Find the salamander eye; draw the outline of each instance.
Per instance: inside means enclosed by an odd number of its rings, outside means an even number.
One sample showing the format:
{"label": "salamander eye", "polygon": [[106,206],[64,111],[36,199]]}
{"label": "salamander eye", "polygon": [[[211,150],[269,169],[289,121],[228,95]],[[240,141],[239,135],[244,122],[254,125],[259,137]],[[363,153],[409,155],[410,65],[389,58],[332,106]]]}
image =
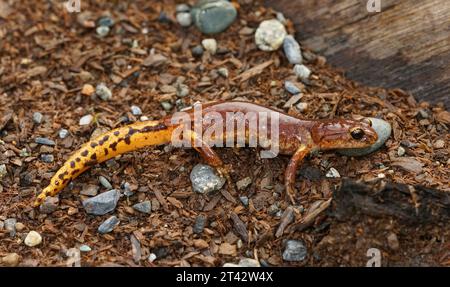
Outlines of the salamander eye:
{"label": "salamander eye", "polygon": [[350,133],[353,139],[359,140],[363,138],[365,134],[363,130],[360,128],[355,128],[351,130]]}

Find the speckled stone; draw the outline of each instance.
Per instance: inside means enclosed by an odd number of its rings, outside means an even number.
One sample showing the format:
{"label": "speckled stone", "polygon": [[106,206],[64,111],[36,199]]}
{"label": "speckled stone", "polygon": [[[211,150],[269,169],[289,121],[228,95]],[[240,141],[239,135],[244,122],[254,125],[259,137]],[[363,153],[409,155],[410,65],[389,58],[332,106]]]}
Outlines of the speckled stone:
{"label": "speckled stone", "polygon": [[225,179],[217,175],[214,169],[207,165],[201,164],[197,164],[191,172],[190,177],[192,184],[193,190],[198,193],[204,194],[208,194],[215,191],[219,190],[225,183]]}
{"label": "speckled stone", "polygon": [[301,241],[295,240],[288,240],[286,243],[286,247],[283,253],[282,257],[284,261],[302,261],[306,258],[307,254],[307,250],[303,243]]}
{"label": "speckled stone", "polygon": [[274,18],[270,20],[266,20],[261,22],[255,33],[255,42],[257,46],[260,50],[267,51],[274,51],[278,49],[282,45],[287,33],[285,29],[284,25]]}

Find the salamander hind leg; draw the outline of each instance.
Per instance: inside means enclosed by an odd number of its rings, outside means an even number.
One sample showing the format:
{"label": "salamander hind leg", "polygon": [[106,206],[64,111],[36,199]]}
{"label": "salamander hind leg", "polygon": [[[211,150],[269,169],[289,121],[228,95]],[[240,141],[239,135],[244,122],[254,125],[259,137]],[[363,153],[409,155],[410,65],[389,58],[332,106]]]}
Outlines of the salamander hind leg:
{"label": "salamander hind leg", "polygon": [[309,149],[304,145],[297,149],[297,150],[292,157],[286,169],[285,174],[285,186],[287,195],[292,203],[293,204],[295,204],[294,193],[295,195],[295,182],[296,172],[299,165],[303,160],[308,153],[309,153]]}

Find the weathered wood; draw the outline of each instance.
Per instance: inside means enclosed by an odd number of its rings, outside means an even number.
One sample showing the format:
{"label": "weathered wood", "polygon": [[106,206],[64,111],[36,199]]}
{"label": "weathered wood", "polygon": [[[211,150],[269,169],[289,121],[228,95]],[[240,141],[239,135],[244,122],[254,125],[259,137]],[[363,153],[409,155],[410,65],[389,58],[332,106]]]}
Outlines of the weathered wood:
{"label": "weathered wood", "polygon": [[358,212],[367,215],[377,217],[391,217],[405,223],[412,224],[419,224],[445,222],[450,221],[450,194],[441,191],[423,187],[394,183],[361,183],[348,180],[344,180],[341,187],[333,196],[333,204],[332,213],[336,218],[344,220],[354,217]]}
{"label": "weathered wood", "polygon": [[450,105],[450,1],[436,0],[381,0],[381,13],[371,13],[366,10],[368,0],[295,0],[265,0],[267,5],[283,13],[296,24],[297,37],[303,45],[325,56],[331,64],[344,70],[349,78],[371,86],[380,86],[388,88],[401,88],[411,93],[418,99],[433,102],[444,102],[448,109]]}

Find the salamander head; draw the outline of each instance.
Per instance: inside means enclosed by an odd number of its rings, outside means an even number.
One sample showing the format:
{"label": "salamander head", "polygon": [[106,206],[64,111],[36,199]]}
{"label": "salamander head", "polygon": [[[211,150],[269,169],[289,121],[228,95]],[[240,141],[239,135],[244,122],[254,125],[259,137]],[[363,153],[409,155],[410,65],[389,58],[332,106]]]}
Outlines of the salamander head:
{"label": "salamander head", "polygon": [[377,134],[371,126],[371,123],[369,119],[363,119],[362,121],[358,121],[341,119],[335,119],[331,120],[325,120],[319,121],[311,128],[311,135],[314,142],[320,150],[351,148],[363,148],[368,147],[374,144],[378,138]]}

